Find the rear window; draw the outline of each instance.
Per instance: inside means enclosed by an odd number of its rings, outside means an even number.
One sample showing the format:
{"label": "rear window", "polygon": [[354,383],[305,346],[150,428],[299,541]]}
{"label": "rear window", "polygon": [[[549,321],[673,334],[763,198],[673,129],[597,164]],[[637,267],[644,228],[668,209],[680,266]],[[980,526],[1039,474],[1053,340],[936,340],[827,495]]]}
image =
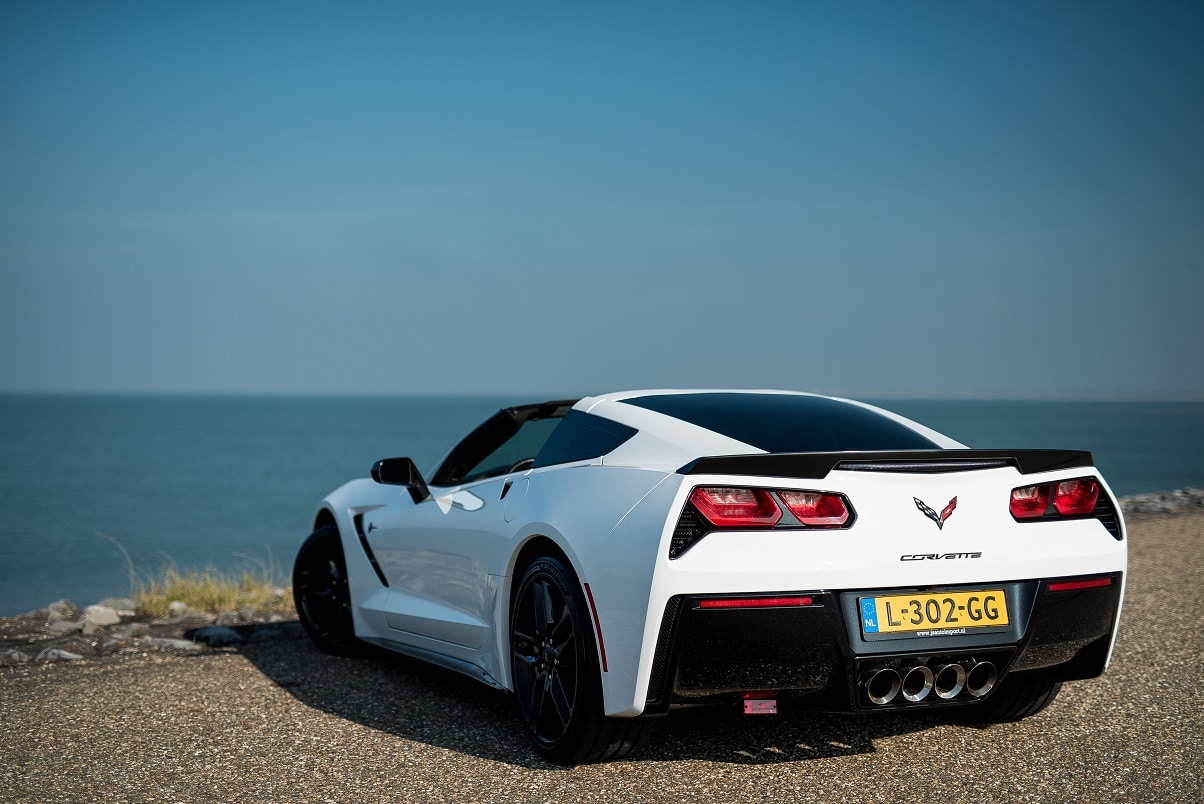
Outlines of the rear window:
{"label": "rear window", "polygon": [[779,394],[724,393],[654,395],[624,399],[625,403],[668,415],[705,428],[769,452],[831,452],[857,450],[892,450],[933,449],[938,445],[904,425],[859,406],[822,397]]}

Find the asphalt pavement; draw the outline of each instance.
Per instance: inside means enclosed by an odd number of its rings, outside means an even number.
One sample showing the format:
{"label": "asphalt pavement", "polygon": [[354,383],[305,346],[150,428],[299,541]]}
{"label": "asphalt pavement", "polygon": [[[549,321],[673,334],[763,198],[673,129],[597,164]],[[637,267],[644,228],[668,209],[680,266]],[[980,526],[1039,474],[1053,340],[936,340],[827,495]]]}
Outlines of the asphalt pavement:
{"label": "asphalt pavement", "polygon": [[1023,722],[983,728],[952,725],[937,717],[797,715],[745,718],[723,709],[682,712],[661,721],[648,747],[627,762],[564,768],[541,762],[527,746],[508,698],[459,676],[401,658],[344,659],[321,655],[292,623],[273,638],[196,656],[150,654],[102,662],[0,668],[0,801],[332,801],[873,801],[1009,801],[1204,801],[1204,727],[1201,600],[1204,596],[1204,515],[1191,514],[1130,522],[1130,575],[1117,653],[1103,679],[1067,684],[1051,708]]}

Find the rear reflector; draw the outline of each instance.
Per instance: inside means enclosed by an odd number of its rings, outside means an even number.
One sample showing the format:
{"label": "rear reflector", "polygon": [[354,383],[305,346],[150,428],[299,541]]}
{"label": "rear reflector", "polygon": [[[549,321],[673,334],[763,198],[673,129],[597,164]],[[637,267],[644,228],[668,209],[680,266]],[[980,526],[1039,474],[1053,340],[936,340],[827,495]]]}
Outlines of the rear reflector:
{"label": "rear reflector", "polygon": [[721,527],[773,527],[781,517],[781,510],[766,491],[758,489],[719,487],[698,487],[690,494],[690,501],[711,524]]}
{"label": "rear reflector", "polygon": [[777,494],[793,515],[804,525],[815,527],[839,527],[845,525],[851,516],[844,495],[807,491],[797,491],[783,490]]}
{"label": "rear reflector", "polygon": [[1051,582],[1048,586],[1048,591],[1053,592],[1071,591],[1110,586],[1113,582],[1113,578],[1098,578],[1094,579],[1060,582]]}
{"label": "rear reflector", "polygon": [[603,639],[602,631],[593,595],[588,583],[584,583],[583,585],[586,593],[595,628],[600,654],[602,672],[608,672],[606,651]]}
{"label": "rear reflector", "polygon": [[752,608],[781,607],[797,607],[810,606],[814,605],[812,596],[796,596],[790,597],[736,598],[726,598],[704,599],[699,602],[699,607],[703,609],[729,609]]}

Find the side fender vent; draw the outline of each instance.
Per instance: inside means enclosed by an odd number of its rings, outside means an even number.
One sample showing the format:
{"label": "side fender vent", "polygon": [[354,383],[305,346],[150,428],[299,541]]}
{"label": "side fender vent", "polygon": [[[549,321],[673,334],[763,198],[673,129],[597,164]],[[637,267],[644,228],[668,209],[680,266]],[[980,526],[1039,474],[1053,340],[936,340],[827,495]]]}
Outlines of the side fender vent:
{"label": "side fender vent", "polygon": [[368,542],[363,526],[364,513],[360,513],[353,516],[353,521],[355,529],[359,542],[375,573],[383,586],[388,587],[389,584]]}

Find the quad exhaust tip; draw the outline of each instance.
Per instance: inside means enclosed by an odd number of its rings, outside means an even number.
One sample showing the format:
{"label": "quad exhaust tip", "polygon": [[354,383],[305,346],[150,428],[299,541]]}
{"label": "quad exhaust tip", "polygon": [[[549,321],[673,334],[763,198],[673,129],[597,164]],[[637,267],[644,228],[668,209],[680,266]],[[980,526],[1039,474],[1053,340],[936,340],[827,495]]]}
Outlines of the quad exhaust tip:
{"label": "quad exhaust tip", "polygon": [[910,702],[918,702],[924,700],[933,689],[935,676],[932,670],[926,666],[921,665],[909,669],[902,677],[901,691],[904,699]]}
{"label": "quad exhaust tip", "polygon": [[967,674],[965,686],[968,693],[974,697],[979,698],[984,696],[993,689],[997,681],[998,675],[995,665],[990,662],[979,662],[974,665]]}
{"label": "quad exhaust tip", "polygon": [[868,696],[871,702],[877,705],[885,705],[894,700],[901,688],[901,678],[898,672],[891,668],[883,668],[867,674],[863,682]]}
{"label": "quad exhaust tip", "polygon": [[974,698],[980,698],[988,694],[995,686],[998,680],[998,670],[992,661],[975,662],[968,670],[962,663],[951,662],[931,667],[921,664],[899,669],[886,667],[868,671],[862,677],[861,683],[870,702],[880,706],[889,704],[901,695],[904,700],[910,703],[922,703],[931,693],[941,700],[953,700],[964,692]]}
{"label": "quad exhaust tip", "polygon": [[961,664],[953,663],[944,665],[937,669],[934,674],[934,690],[937,697],[946,700],[954,699],[964,688],[967,675],[965,668]]}

